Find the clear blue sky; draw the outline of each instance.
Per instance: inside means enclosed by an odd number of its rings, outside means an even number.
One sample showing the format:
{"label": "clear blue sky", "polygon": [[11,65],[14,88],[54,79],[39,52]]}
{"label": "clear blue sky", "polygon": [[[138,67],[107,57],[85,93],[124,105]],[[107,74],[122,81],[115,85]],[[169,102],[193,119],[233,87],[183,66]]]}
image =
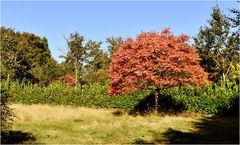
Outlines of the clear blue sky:
{"label": "clear blue sky", "polygon": [[[77,31],[84,36],[85,36],[86,40],[93,39],[93,40],[105,42],[106,37],[115,36],[122,36],[123,38],[134,37],[142,31],[160,31],[165,27],[169,27],[175,36],[184,33],[193,36],[197,33],[200,27],[206,25],[206,20],[210,18],[212,7],[216,5],[216,1],[159,1],[145,2],[141,1],[137,2],[131,1],[106,1],[102,2],[92,1],[87,2],[81,1],[73,1],[69,2],[65,1],[41,1],[37,2],[31,1],[25,1],[21,2],[13,1],[1,1],[1,25],[7,27],[13,28],[17,31],[23,32],[30,32],[43,37],[43,36],[47,37],[52,55],[56,60],[60,62],[59,55],[63,54],[59,50],[60,47],[65,53],[67,51],[66,42],[63,36],[68,37],[71,32]],[[219,1],[219,7],[227,14],[229,13],[227,9],[230,8],[238,8],[237,2],[233,1]],[[102,49],[107,49],[107,44],[103,42]]]}

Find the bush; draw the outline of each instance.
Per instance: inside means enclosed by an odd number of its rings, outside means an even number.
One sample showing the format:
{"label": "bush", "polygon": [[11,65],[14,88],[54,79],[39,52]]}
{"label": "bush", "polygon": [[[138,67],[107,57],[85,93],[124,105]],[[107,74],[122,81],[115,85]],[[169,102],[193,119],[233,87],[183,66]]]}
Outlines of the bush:
{"label": "bush", "polygon": [[239,86],[234,84],[228,83],[225,87],[215,84],[211,84],[207,86],[202,88],[186,87],[176,87],[164,92],[166,94],[170,94],[168,95],[174,96],[175,100],[178,100],[178,102],[183,102],[186,106],[187,109],[191,111],[204,113],[209,114],[220,114],[223,110],[224,109],[232,107],[234,105],[233,100],[234,100],[239,97]]}
{"label": "bush", "polygon": [[[135,107],[144,108],[144,105],[151,108],[146,108],[146,110],[150,110],[154,106],[154,102],[152,99],[150,90],[137,91],[124,96],[122,95],[113,96],[111,97],[107,95],[108,86],[106,85],[95,84],[78,86],[77,88],[71,87],[63,83],[53,83],[46,87],[44,87],[37,85],[27,84],[23,84],[18,82],[14,82],[10,83],[8,88],[6,82],[2,82],[0,83],[8,89],[8,93],[12,96],[10,99],[12,103],[35,104],[65,105],[82,106],[86,107],[105,108],[118,108],[128,110],[139,110]],[[232,108],[234,101],[238,96],[239,90],[239,86],[235,84],[228,83],[225,87],[215,84],[211,84],[205,87],[201,88],[195,88],[190,86],[186,87],[174,87],[163,90],[159,92],[159,111],[177,110],[181,109],[209,114],[219,114],[228,108]]]}
{"label": "bush", "polygon": [[[11,95],[11,102],[15,103],[30,104],[41,104],[60,105],[64,105],[83,106],[87,107],[108,108],[113,108],[130,109],[135,106],[138,102],[145,97],[148,91],[139,91],[134,93],[127,96],[120,96],[122,95],[111,97],[107,95],[107,85],[94,84],[90,85],[86,85],[78,86],[77,88],[69,86],[63,83],[53,83],[46,87],[40,86],[36,84],[24,84],[17,82],[12,82],[9,86],[8,91]],[[3,86],[5,86],[8,84],[6,82],[2,82]]]}
{"label": "bush", "polygon": [[0,94],[1,98],[1,132],[4,131],[10,127],[12,119],[12,110],[13,109],[9,108],[9,99],[10,97],[8,93],[4,87],[3,89],[1,85],[1,96]]}

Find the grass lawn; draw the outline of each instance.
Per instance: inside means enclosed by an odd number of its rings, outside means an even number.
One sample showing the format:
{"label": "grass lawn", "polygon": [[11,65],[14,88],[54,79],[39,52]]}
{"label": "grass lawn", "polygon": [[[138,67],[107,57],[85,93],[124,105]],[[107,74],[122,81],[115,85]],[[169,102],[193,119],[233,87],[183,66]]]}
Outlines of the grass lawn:
{"label": "grass lawn", "polygon": [[6,135],[10,138],[11,143],[32,143],[55,144],[88,144],[99,143],[103,144],[106,143],[110,144],[143,143],[165,144],[166,143],[239,143],[238,117],[219,118],[205,117],[200,115],[182,116],[184,115],[172,116],[167,115],[163,116],[152,115],[142,116],[132,116],[120,110],[114,109],[98,109],[78,107],[64,106],[32,105],[27,105],[15,104],[10,107],[14,108],[14,112],[16,116],[11,131]]}

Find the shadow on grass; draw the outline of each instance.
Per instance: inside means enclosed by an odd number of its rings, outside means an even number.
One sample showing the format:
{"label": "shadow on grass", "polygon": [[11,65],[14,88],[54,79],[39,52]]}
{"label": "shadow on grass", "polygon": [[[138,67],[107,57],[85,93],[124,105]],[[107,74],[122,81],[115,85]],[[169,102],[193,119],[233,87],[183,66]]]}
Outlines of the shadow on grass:
{"label": "shadow on grass", "polygon": [[233,98],[232,98],[231,102],[231,106],[228,108],[218,108],[218,110],[220,110],[218,115],[223,116],[239,116],[239,103],[240,103],[239,101],[240,97],[238,96]]}
{"label": "shadow on grass", "polygon": [[216,116],[212,117],[208,117],[194,123],[196,130],[197,131],[191,132],[184,132],[176,130],[169,128],[165,133],[160,135],[156,133],[153,133],[154,139],[155,137],[154,142],[160,143],[181,144],[200,144],[198,143],[204,144],[208,143],[209,144],[239,144],[239,97],[237,97],[233,99],[232,104],[229,108],[221,108],[221,109],[220,113]]}
{"label": "shadow on grass", "polygon": [[111,113],[115,116],[121,116],[125,113],[124,112],[120,110],[116,110]]}
{"label": "shadow on grass", "polygon": [[17,144],[30,143],[36,140],[36,138],[30,133],[20,131],[16,131],[11,130],[7,131],[1,132],[1,144]]}
{"label": "shadow on grass", "polygon": [[[164,112],[164,114],[175,114],[180,113],[186,110],[185,104],[182,102],[177,102],[172,96],[168,95],[160,94],[158,98],[158,109],[159,113]],[[129,112],[130,115],[145,115],[154,110],[155,102],[155,98],[153,94],[151,94],[147,96],[142,100],[131,110]]]}
{"label": "shadow on grass", "polygon": [[194,132],[184,132],[176,130],[169,128],[163,135],[163,139],[159,139],[158,135],[157,134],[153,135],[155,136],[155,141],[158,142],[164,142],[172,144],[194,144],[199,143],[204,144],[208,143],[209,144],[238,144],[239,142],[239,118],[237,117],[215,117],[211,118],[203,119],[201,123],[196,123],[196,129],[198,129],[198,131]]}
{"label": "shadow on grass", "polygon": [[155,143],[144,140],[145,139],[137,138],[139,139],[135,139],[133,143],[130,144],[155,144]]}

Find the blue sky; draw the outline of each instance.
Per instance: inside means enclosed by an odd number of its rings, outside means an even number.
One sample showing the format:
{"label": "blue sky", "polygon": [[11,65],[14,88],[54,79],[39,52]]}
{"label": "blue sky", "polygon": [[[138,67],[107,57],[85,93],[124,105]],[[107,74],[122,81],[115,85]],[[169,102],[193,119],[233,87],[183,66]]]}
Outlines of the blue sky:
{"label": "blue sky", "polygon": [[[178,35],[182,33],[187,34],[190,36],[194,36],[198,31],[200,27],[206,25],[206,20],[210,18],[212,7],[216,5],[216,1],[152,1],[150,2],[144,1],[76,1],[26,1],[18,2],[20,1],[1,1],[1,25],[7,27],[13,28],[17,31],[24,32],[30,32],[43,37],[43,36],[47,37],[52,55],[58,62],[62,60],[58,57],[63,53],[58,49],[61,49],[65,54],[67,51],[66,42],[64,37],[68,37],[70,33],[77,31],[87,39],[85,40],[93,39],[93,40],[105,42],[106,37],[114,36],[115,37],[120,36],[124,38],[133,37],[142,32],[151,31],[160,31],[165,27],[169,27],[174,34],[174,35]],[[238,8],[237,2],[233,1],[218,1],[219,6],[226,14],[230,14],[227,9],[232,8]],[[103,42],[102,49],[107,49],[107,44]]]}

